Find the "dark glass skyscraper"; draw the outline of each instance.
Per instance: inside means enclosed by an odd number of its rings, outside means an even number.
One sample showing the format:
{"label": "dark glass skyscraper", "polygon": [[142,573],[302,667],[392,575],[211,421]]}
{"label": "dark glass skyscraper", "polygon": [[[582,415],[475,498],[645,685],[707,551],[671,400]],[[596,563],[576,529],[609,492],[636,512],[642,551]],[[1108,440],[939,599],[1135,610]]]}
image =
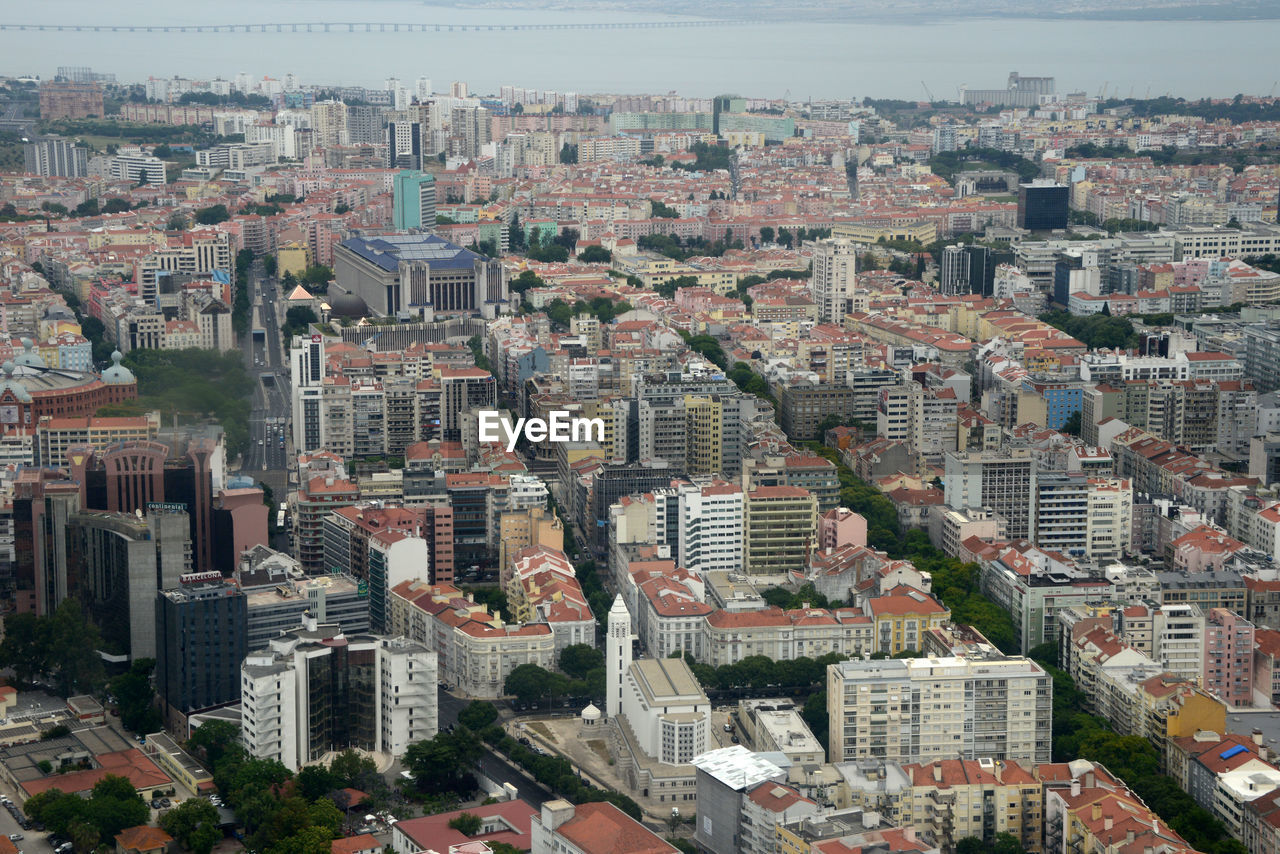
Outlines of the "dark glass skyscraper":
{"label": "dark glass skyscraper", "polygon": [[221,579],[216,572],[184,576],[178,588],[159,592],[155,601],[156,641],[156,688],[167,724],[175,730],[184,731],[185,719],[191,713],[232,703],[240,700],[240,667],[247,653],[247,611],[245,594],[235,585]]}
{"label": "dark glass skyscraper", "polygon": [[1050,181],[1039,180],[1019,185],[1017,220],[1018,227],[1034,231],[1066,229],[1068,221],[1068,208],[1069,190],[1067,186]]}

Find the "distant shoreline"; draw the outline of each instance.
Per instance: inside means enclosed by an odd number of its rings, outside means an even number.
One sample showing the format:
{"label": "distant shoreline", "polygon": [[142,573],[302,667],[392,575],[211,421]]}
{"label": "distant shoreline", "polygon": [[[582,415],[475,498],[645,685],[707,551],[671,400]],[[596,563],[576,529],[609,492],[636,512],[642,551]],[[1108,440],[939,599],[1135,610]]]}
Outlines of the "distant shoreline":
{"label": "distant shoreline", "polygon": [[1253,21],[1280,21],[1280,8],[1268,8],[1271,4],[1206,7],[1199,5],[1158,9],[1125,8],[1067,12],[984,9],[969,11],[964,9],[906,8],[897,14],[867,11],[852,7],[832,9],[828,3],[819,8],[792,6],[785,9],[730,6],[718,10],[714,4],[658,4],[635,8],[601,4],[567,2],[548,4],[537,0],[470,3],[431,0],[422,6],[477,11],[531,11],[640,15],[651,15],[658,18],[691,18],[741,23],[745,21],[778,22],[908,24],[926,25],[954,21],[995,20],[1099,22],[1202,23]]}

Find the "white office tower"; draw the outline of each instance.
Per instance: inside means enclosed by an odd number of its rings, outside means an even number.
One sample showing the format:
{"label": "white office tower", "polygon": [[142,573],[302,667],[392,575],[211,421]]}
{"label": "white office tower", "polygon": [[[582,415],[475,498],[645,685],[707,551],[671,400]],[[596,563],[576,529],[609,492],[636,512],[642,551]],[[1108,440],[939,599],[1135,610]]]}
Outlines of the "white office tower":
{"label": "white office tower", "polygon": [[291,373],[293,432],[294,446],[298,453],[307,453],[322,448],[324,439],[321,419],[325,362],[323,336],[316,334],[308,336],[295,336],[290,353]]}
{"label": "white office tower", "polygon": [[415,94],[417,99],[420,103],[424,103],[430,100],[433,93],[432,88],[432,83],[430,77],[418,77],[415,83]]}
{"label": "white office tower", "polygon": [[845,238],[830,238],[818,242],[812,263],[813,267],[811,282],[813,300],[817,304],[821,320],[838,324],[842,323],[844,317],[848,312],[856,285],[856,244]]}
{"label": "white office tower", "polygon": [[623,681],[632,661],[631,618],[621,595],[617,595],[608,615],[606,650],[607,688],[606,713],[609,718],[617,716],[621,709],[623,686]]}

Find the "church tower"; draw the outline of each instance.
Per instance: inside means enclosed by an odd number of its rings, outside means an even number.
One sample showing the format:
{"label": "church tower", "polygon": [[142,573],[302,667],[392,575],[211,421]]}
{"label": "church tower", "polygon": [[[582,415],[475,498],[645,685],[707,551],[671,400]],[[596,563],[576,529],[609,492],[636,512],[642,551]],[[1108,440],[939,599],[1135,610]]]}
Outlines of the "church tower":
{"label": "church tower", "polygon": [[608,615],[607,626],[606,655],[607,694],[606,703],[606,715],[611,719],[620,714],[623,683],[632,660],[632,648],[630,624],[630,616],[621,595],[617,595]]}

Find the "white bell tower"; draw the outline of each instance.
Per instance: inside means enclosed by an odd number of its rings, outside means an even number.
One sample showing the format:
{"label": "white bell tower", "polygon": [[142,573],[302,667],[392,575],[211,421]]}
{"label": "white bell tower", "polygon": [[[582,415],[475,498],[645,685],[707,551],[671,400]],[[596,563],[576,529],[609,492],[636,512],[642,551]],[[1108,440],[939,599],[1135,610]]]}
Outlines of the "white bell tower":
{"label": "white bell tower", "polygon": [[606,649],[607,696],[606,701],[606,714],[611,719],[620,713],[621,705],[623,682],[632,660],[632,639],[630,625],[630,616],[621,595],[617,595],[608,615]]}

